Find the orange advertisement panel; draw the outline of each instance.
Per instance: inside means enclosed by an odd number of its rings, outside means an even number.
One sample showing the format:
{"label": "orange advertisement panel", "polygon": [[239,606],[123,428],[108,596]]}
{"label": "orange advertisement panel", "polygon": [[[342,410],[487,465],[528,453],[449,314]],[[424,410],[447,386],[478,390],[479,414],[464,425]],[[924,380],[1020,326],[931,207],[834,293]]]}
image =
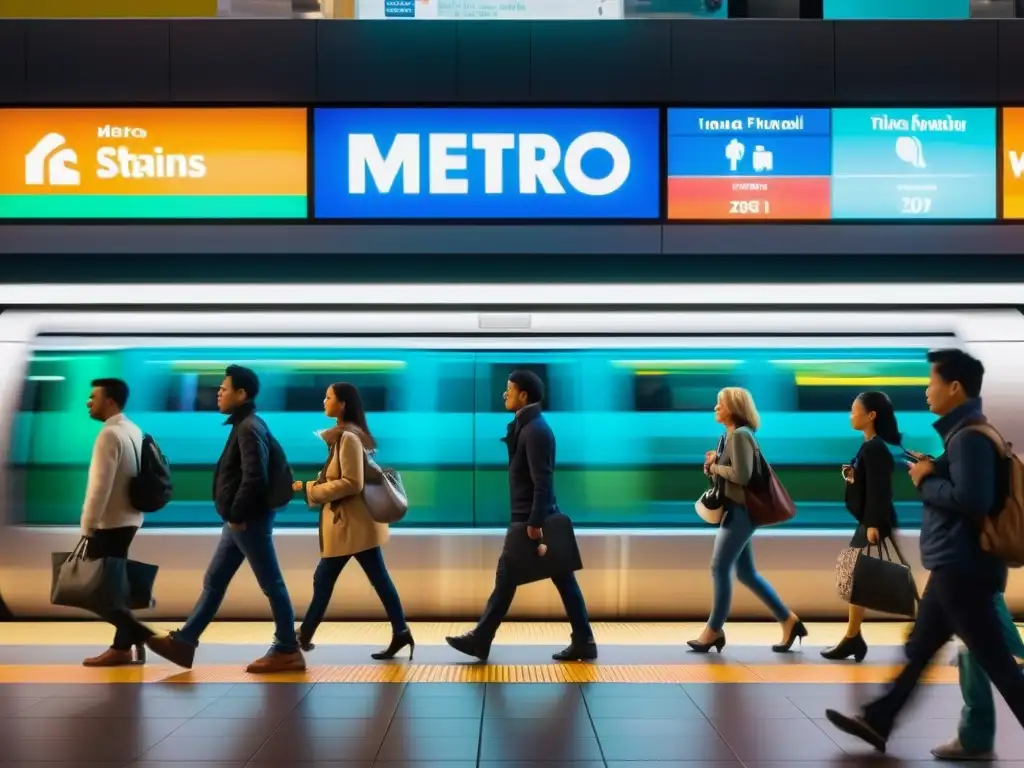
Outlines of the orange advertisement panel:
{"label": "orange advertisement panel", "polygon": [[1002,163],[1003,167],[1002,180],[1003,217],[1009,219],[1024,219],[1024,108],[1007,108],[1002,111]]}
{"label": "orange advertisement panel", "polygon": [[0,196],[80,195],[125,196],[155,195],[184,196],[303,196],[307,194],[307,125],[305,109],[241,108],[175,108],[167,109],[0,109]]}

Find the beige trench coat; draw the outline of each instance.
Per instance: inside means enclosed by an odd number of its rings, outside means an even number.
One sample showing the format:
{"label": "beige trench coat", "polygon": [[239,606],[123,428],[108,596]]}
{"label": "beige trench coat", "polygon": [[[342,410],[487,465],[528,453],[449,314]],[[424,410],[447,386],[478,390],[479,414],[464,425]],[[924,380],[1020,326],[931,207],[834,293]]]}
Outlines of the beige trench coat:
{"label": "beige trench coat", "polygon": [[338,445],[332,446],[324,475],[325,481],[319,484],[314,481],[306,482],[307,503],[312,508],[320,507],[320,551],[323,558],[351,555],[383,545],[389,537],[388,525],[374,522],[370,516],[362,496],[365,466],[363,445],[356,434],[345,431]]}

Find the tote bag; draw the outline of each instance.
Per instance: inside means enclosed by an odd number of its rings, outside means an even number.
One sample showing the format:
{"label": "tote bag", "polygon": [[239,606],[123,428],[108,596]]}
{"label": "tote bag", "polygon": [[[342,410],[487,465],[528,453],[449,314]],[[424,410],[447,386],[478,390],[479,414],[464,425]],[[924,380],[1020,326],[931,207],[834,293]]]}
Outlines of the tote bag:
{"label": "tote bag", "polygon": [[[894,540],[881,539],[877,545],[870,544],[862,549],[854,548],[843,549],[838,558],[836,567],[837,591],[840,598],[849,604],[884,613],[910,618],[914,618],[919,598],[914,576]],[[898,562],[893,560],[889,552],[890,543],[897,556]],[[877,553],[877,558],[871,555],[872,546]]]}
{"label": "tote bag", "polygon": [[51,604],[82,609],[96,613],[125,605],[128,599],[127,562],[125,558],[112,558],[90,559],[86,557],[88,541],[84,536],[72,553],[52,553],[52,563]]}

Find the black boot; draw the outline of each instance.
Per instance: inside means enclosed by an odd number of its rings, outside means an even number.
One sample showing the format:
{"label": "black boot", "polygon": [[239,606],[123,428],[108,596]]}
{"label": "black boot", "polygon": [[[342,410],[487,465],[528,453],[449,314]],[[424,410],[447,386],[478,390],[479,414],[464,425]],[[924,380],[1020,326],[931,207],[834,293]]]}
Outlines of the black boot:
{"label": "black boot", "polygon": [[484,661],[488,660],[492,639],[479,637],[474,632],[470,632],[459,636],[445,637],[446,641],[451,647],[460,652],[478,659]]}
{"label": "black boot", "polygon": [[371,654],[372,658],[376,660],[392,660],[397,653],[407,646],[409,646],[410,650],[409,658],[412,662],[415,646],[415,641],[410,631],[407,627],[404,631],[393,635],[390,645],[384,650]]}
{"label": "black boot", "polygon": [[598,657],[598,651],[595,640],[591,637],[584,639],[573,637],[568,647],[552,655],[553,660],[562,662],[579,661],[595,661]]}
{"label": "black boot", "polygon": [[836,645],[821,651],[821,656],[828,660],[844,660],[853,657],[858,664],[863,661],[867,654],[868,647],[859,631],[855,637],[846,637]]}

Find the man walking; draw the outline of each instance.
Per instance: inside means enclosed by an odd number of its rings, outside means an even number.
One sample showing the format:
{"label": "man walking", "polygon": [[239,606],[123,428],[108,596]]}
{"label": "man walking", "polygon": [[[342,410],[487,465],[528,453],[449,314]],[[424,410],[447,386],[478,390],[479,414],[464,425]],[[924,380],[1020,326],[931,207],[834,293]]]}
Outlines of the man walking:
{"label": "man walking", "polygon": [[[270,652],[247,667],[249,673],[264,673],[305,670],[305,662],[297,641],[294,626],[294,612],[278,561],[273,540],[273,524],[276,511],[268,501],[285,459],[263,420],[255,414],[259,383],[257,375],[250,369],[233,365],[228,367],[217,397],[218,409],[227,416],[231,431],[215,471],[214,482],[214,500],[217,511],[224,521],[221,538],[204,578],[203,592],[184,626],[166,636],[150,638],[148,648],[179,666],[191,668],[200,637],[215,617],[233,578],[243,562],[247,560],[262,590],[269,600],[275,624],[275,636]],[[287,493],[291,492],[291,478],[289,472]]]}
{"label": "man walking", "polygon": [[[94,443],[80,525],[82,535],[87,538],[86,558],[93,560],[108,558],[128,558],[130,546],[143,521],[143,514],[132,507],[129,495],[129,484],[138,472],[143,435],[139,427],[123,414],[129,395],[128,385],[122,380],[114,378],[94,379],[87,406],[90,417],[103,425]],[[126,606],[112,606],[100,616],[115,626],[116,632],[111,647],[101,654],[84,660],[83,665],[90,667],[113,667],[145,662],[144,644],[154,633],[138,621]]]}
{"label": "man walking", "polygon": [[925,668],[954,634],[959,636],[1010,707],[1017,720],[1024,725],[1024,677],[1010,652],[997,609],[997,597],[1006,590],[1007,566],[980,548],[979,523],[1002,508],[1009,483],[1001,450],[987,436],[969,427],[985,422],[980,397],[984,372],[981,362],[959,349],[947,349],[929,353],[930,375],[926,396],[930,410],[940,417],[933,425],[945,444],[945,454],[935,459],[916,453],[909,467],[910,477],[923,499],[923,513],[920,540],[922,565],[931,572],[906,649],[907,663],[885,695],[867,705],[859,716],[850,717],[829,709],[825,715],[838,729],[864,740],[882,753],[899,714],[913,694]]}
{"label": "man walking", "polygon": [[[544,521],[549,516],[558,512],[554,490],[555,438],[541,411],[544,389],[542,380],[531,371],[515,371],[509,375],[504,398],[506,410],[514,412],[515,417],[508,427],[504,441],[507,445],[509,460],[509,477],[512,523],[526,523],[526,534],[535,541],[542,538]],[[496,568],[495,585],[479,623],[471,633],[445,639],[451,647],[467,655],[486,661],[496,632],[510,609],[517,588],[509,573],[504,551]],[[551,579],[560,595],[572,628],[571,645],[552,656],[556,661],[593,660],[598,655],[583,596],[573,572]]]}

